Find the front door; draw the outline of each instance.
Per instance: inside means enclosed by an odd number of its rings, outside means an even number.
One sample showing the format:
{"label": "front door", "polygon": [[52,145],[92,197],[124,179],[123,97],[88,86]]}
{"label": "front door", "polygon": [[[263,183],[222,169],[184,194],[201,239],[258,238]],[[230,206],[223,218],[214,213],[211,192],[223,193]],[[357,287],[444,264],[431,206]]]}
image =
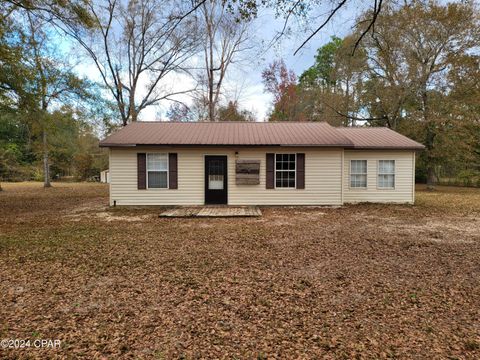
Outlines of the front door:
{"label": "front door", "polygon": [[205,204],[227,204],[227,156],[205,156]]}

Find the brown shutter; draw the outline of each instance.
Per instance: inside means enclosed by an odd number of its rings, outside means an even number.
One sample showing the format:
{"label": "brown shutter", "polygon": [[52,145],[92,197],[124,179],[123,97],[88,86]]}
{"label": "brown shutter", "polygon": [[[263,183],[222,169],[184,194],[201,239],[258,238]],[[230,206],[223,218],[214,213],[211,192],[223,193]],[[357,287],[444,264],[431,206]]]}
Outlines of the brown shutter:
{"label": "brown shutter", "polygon": [[303,153],[297,153],[296,160],[296,188],[299,189],[304,189],[305,187],[305,154]]}
{"label": "brown shutter", "polygon": [[273,153],[267,153],[266,156],[266,189],[274,189],[274,178],[275,158],[275,154]]}
{"label": "brown shutter", "polygon": [[137,187],[139,190],[146,189],[146,154],[144,153],[137,153]]}
{"label": "brown shutter", "polygon": [[177,166],[178,168],[177,161],[177,153],[169,153],[169,189],[178,189],[178,183]]}

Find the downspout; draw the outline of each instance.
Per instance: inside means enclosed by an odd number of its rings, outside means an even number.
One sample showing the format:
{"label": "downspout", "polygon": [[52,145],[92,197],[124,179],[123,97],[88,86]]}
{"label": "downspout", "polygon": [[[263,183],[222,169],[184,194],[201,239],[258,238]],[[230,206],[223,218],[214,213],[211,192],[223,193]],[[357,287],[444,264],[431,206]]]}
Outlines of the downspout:
{"label": "downspout", "polygon": [[344,205],[344,156],[345,148],[342,148],[341,159],[341,205]]}
{"label": "downspout", "polygon": [[412,204],[416,203],[415,202],[415,170],[416,152],[414,151],[412,151]]}
{"label": "downspout", "polygon": [[109,200],[110,206],[115,205],[113,200],[112,199],[112,166],[111,168],[112,160],[111,162],[112,155],[112,151],[110,147],[108,147],[108,156],[109,160],[108,164],[109,178],[110,182],[108,183],[109,191]]}

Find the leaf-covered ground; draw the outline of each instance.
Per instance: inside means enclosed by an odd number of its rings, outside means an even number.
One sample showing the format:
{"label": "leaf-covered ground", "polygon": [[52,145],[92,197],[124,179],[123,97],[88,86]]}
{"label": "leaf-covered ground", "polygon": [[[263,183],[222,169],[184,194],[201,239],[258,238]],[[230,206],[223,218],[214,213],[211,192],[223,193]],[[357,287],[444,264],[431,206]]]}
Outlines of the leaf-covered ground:
{"label": "leaf-covered ground", "polygon": [[99,184],[54,184],[53,188],[45,190],[37,183],[22,184],[2,184],[5,191],[0,194],[0,339],[61,339],[61,349],[0,349],[1,358],[203,358],[420,358],[480,358],[480,190],[444,188],[432,193],[421,190],[417,192],[417,205],[354,205],[337,208],[263,208],[264,217],[256,219],[159,219],[159,209],[107,209],[107,187]]}

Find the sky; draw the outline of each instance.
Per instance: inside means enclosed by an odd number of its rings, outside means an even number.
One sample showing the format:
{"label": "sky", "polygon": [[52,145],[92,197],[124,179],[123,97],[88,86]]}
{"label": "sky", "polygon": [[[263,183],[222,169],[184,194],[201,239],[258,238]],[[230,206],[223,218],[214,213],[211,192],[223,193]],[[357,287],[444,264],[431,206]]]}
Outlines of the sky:
{"label": "sky", "polygon": [[[298,76],[305,70],[313,64],[316,50],[329,41],[332,35],[340,37],[347,35],[355,23],[355,17],[367,8],[359,5],[360,2],[347,2],[348,6],[342,10],[296,55],[292,55],[297,48],[307,37],[316,26],[324,21],[330,9],[331,3],[326,1],[326,7],[318,7],[310,13],[310,21],[299,24],[294,21],[289,23],[294,31],[291,36],[284,36],[272,45],[267,47],[263,44],[271,44],[277,32],[284,27],[284,18],[275,18],[273,9],[262,9],[252,24],[252,31],[257,48],[250,56],[251,60],[244,62],[229,69],[228,79],[225,84],[224,91],[228,97],[237,99],[241,107],[254,113],[258,121],[264,121],[267,117],[272,105],[272,96],[264,91],[261,76],[262,70],[275,59],[283,59],[289,69],[293,70]],[[165,119],[165,113],[171,103],[166,101],[157,106],[147,108],[140,114],[140,119],[144,121],[153,121]],[[165,79],[164,85],[177,91],[192,88],[194,84],[193,80],[185,76],[173,76]],[[77,65],[76,70],[80,75],[88,77],[95,81],[100,81],[99,73],[93,64],[86,58]],[[191,99],[187,94],[175,98],[187,104],[191,104]],[[298,31],[301,27],[302,31]]]}
{"label": "sky", "polygon": [[[344,37],[350,32],[355,23],[355,18],[361,11],[359,6],[348,6],[340,12],[313,38],[294,56],[295,51],[318,25],[322,23],[326,18],[325,14],[329,13],[330,7],[320,9],[312,13],[313,18],[310,26],[303,24],[297,25],[292,23],[293,32],[292,36],[284,37],[273,47],[263,54],[259,64],[250,68],[248,75],[250,86],[245,89],[241,103],[246,109],[251,110],[256,114],[259,121],[263,121],[268,116],[268,112],[271,110],[272,98],[270,94],[264,92],[261,76],[262,70],[275,59],[283,59],[289,69],[293,70],[297,76],[314,64],[314,59],[317,49],[329,42],[332,36]],[[283,28],[284,22],[283,18],[275,19],[271,10],[263,10],[256,21],[256,25],[261,24],[261,31],[263,40],[269,43],[274,39],[277,32]],[[304,31],[295,32],[295,29],[302,28],[306,26],[308,30]]]}

